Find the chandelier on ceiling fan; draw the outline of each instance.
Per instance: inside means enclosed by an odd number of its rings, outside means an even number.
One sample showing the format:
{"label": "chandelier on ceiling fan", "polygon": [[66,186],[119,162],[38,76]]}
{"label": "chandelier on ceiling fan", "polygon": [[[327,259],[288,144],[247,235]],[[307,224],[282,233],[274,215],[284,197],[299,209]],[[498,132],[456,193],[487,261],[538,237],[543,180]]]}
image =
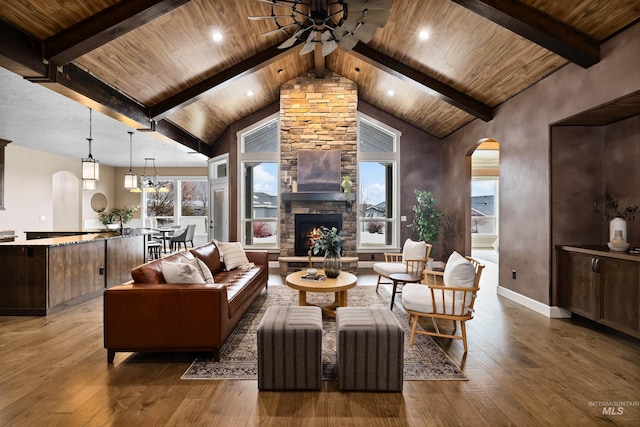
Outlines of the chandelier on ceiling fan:
{"label": "chandelier on ceiling fan", "polygon": [[353,49],[358,42],[368,43],[374,35],[377,28],[384,26],[388,19],[393,0],[256,0],[271,5],[271,15],[265,16],[250,16],[249,20],[272,20],[277,28],[261,35],[266,36],[282,32],[290,37],[278,47],[284,49],[291,47],[299,43],[305,43],[299,54],[303,55],[313,52],[317,46],[321,46],[322,56],[327,56],[339,46],[346,51]]}

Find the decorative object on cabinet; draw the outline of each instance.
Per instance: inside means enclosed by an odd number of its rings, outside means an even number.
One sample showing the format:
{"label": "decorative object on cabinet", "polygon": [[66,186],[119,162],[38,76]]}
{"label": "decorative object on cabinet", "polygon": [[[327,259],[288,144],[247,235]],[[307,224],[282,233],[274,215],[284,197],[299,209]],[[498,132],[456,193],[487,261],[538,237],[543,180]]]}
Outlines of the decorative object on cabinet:
{"label": "decorative object on cabinet", "polygon": [[614,251],[624,252],[628,249],[630,245],[623,238],[622,230],[618,229],[615,231],[614,238],[609,242],[607,244],[610,249]]}
{"label": "decorative object on cabinet", "polygon": [[607,192],[604,195],[600,201],[594,203],[594,212],[601,214],[604,221],[610,221],[609,234],[609,241],[613,241],[615,236],[615,230],[621,230],[622,232],[623,240],[627,241],[627,221],[633,221],[635,218],[635,214],[638,212],[639,206],[628,206],[624,209],[620,208],[619,202],[612,194]]}

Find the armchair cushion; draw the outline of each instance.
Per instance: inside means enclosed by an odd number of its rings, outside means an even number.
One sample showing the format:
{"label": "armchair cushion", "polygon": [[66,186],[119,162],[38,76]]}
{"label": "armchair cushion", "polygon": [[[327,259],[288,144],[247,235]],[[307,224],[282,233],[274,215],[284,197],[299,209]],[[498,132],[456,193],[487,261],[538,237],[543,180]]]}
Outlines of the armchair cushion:
{"label": "armchair cushion", "polygon": [[406,267],[405,263],[401,262],[379,262],[373,264],[373,270],[378,274],[388,278],[391,274],[398,273],[406,273]]}
{"label": "armchair cushion", "polygon": [[[404,286],[402,294],[402,303],[405,309],[425,313],[437,313],[450,315],[454,314],[452,310],[455,306],[452,302],[452,292],[445,292],[444,299],[439,296],[439,292],[436,292],[436,308],[434,312],[433,302],[430,287],[420,284],[408,284]],[[460,310],[457,305],[455,307],[455,314],[459,316]]]}
{"label": "armchair cushion", "polygon": [[427,246],[426,242],[422,241],[414,241],[408,238],[403,245],[402,258],[404,260],[422,260],[426,258],[427,250]]}
{"label": "armchair cushion", "polygon": [[474,287],[476,271],[474,265],[464,257],[458,253],[454,251],[449,258],[446,264],[443,276],[445,286],[469,288]]}

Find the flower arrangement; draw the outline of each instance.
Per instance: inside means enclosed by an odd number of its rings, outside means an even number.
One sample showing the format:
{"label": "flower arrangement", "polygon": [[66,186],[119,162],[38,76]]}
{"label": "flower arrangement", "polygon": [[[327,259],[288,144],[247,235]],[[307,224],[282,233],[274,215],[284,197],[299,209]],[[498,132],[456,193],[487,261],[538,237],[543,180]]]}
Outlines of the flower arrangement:
{"label": "flower arrangement", "polygon": [[601,201],[594,203],[594,212],[600,213],[605,221],[609,221],[615,218],[622,218],[627,221],[633,221],[640,206],[629,206],[621,210],[619,206],[619,201],[614,198],[610,193],[605,193]]}
{"label": "flower arrangement", "polygon": [[315,255],[316,254],[335,253],[339,255],[341,254],[341,249],[345,239],[343,236],[342,230],[338,231],[336,227],[328,228],[323,226],[319,229],[314,231],[309,237],[311,239],[312,245],[311,249]]}
{"label": "flower arrangement", "polygon": [[138,206],[135,206],[128,208],[125,206],[122,208],[117,208],[115,207],[108,211],[104,209],[99,212],[99,219],[103,225],[111,224],[114,219],[113,217],[119,215],[122,222],[124,224],[130,221],[133,217],[134,213],[138,210]]}

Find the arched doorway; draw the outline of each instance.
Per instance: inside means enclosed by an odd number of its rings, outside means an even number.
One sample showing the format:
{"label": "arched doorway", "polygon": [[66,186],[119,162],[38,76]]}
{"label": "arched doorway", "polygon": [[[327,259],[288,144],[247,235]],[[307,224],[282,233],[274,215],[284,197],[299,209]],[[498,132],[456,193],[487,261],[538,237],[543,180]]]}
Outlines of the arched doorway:
{"label": "arched doorway", "polygon": [[478,145],[471,155],[471,194],[469,220],[471,221],[471,256],[498,264],[499,242],[499,143],[493,139],[487,138],[480,141]]}
{"label": "arched doorway", "polygon": [[68,171],[61,171],[53,174],[52,179],[53,228],[53,230],[77,230],[81,229],[81,198],[82,190],[80,181],[75,175]]}

